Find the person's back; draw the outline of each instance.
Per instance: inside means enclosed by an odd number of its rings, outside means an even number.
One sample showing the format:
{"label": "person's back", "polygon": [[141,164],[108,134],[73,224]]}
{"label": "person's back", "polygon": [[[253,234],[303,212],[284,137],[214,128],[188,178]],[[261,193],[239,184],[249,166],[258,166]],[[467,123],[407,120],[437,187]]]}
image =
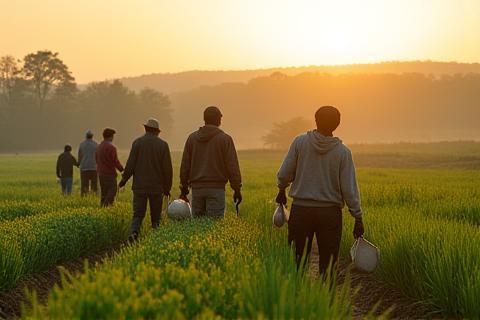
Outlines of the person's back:
{"label": "person's back", "polygon": [[212,106],[204,109],[204,117],[205,125],[188,137],[183,151],[180,173],[180,185],[181,193],[180,198],[186,201],[190,201],[187,197],[190,186],[192,189],[192,210],[194,216],[201,216],[205,215],[215,217],[223,217],[225,210],[225,185],[229,180],[231,186],[234,191],[234,202],[238,205],[242,201],[241,188],[241,175],[236,151],[233,139],[219,128],[221,124],[222,115],[220,111],[217,107]]}
{"label": "person's back", "polygon": [[93,133],[89,129],[86,133],[86,139],[80,144],[78,152],[78,161],[80,166],[81,188],[81,194],[86,195],[90,191],[96,194],[97,190],[97,172],[96,155],[96,151],[98,146],[97,142],[93,140]]}
{"label": "person's back", "polygon": [[153,133],[148,132],[141,137],[136,139],[132,146],[132,156],[136,157],[135,161],[127,161],[124,176],[129,176],[133,174],[133,183],[132,190],[140,192],[155,192],[162,193],[171,189],[171,178],[172,174],[170,164],[170,152],[168,144],[163,140]]}
{"label": "person's back", "polygon": [[85,171],[89,170],[96,171],[96,161],[95,157],[97,146],[98,148],[98,143],[92,139],[86,139],[80,144],[79,149],[79,154],[78,161],[80,166],[80,170]]}
{"label": "person's back", "polygon": [[72,178],[73,176],[73,167],[78,165],[76,160],[70,152],[65,151],[58,156],[57,163],[57,176],[60,178]]}
{"label": "person's back", "polygon": [[293,199],[290,216],[288,223],[288,238],[290,243],[295,245],[297,262],[299,266],[305,252],[308,257],[311,250],[313,238],[316,237],[319,254],[319,269],[321,273],[326,272],[330,262],[336,265],[342,232],[342,208],[346,202],[351,215],[356,219],[353,233],[355,238],[362,236],[364,231],[359,193],[356,180],[355,169],[350,150],[337,138],[332,135],[340,123],[340,112],[332,106],[325,106],[318,109],[315,115],[317,129],[308,132],[295,138],[277,174],[279,191],[275,201],[283,206],[287,204],[286,190],[291,184],[290,195]]}
{"label": "person's back", "polygon": [[117,170],[122,172],[124,168],[118,159],[117,150],[113,143],[114,136],[116,132],[114,129],[109,128],[105,128],[103,132],[103,137],[104,139],[100,145],[98,145],[96,152],[96,159],[98,176],[100,181],[101,193],[101,206],[108,206],[113,204],[117,191]]}
{"label": "person's back", "polygon": [[57,159],[56,168],[56,174],[60,181],[62,189],[62,193],[65,195],[69,195],[72,191],[73,181],[73,167],[78,166],[78,162],[71,153],[72,148],[69,144],[64,147],[64,152],[59,155]]}
{"label": "person's back", "polygon": [[224,188],[229,179],[231,178],[232,188],[240,187],[241,181],[233,139],[226,133],[216,126],[210,125],[205,125],[188,137],[186,145],[190,153],[190,165],[186,164],[189,175],[188,179],[192,188]]}
{"label": "person's back", "polygon": [[[296,170],[293,172],[287,168],[291,163],[287,160],[280,169],[278,175],[279,181],[283,181],[282,186],[288,186],[287,181],[293,180],[290,191],[290,196],[294,199],[292,204],[314,207],[323,207],[336,206],[343,207],[346,201],[353,216],[361,214],[360,204],[355,177],[354,173],[351,151],[344,145],[340,139],[336,137],[324,136],[316,130],[312,130],[295,138],[292,145],[296,159]],[[294,180],[291,175],[294,172]]]}
{"label": "person's back", "polygon": [[160,223],[161,214],[163,202],[163,196],[170,197],[173,175],[173,170],[169,147],[167,143],[158,137],[161,131],[158,120],[151,117],[144,125],[146,134],[139,138],[133,142],[127,162],[127,163],[118,187],[123,188],[133,174],[133,183],[132,187],[133,195],[133,217],[129,233],[129,239],[133,241],[137,239],[144,218],[146,213],[148,203],[150,206],[150,212],[152,228],[157,228]]}

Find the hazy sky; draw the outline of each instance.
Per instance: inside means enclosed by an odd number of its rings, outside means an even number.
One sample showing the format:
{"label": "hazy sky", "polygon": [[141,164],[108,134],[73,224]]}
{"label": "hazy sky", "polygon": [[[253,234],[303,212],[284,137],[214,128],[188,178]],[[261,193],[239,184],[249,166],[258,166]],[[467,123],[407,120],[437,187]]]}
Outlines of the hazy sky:
{"label": "hazy sky", "polygon": [[0,55],[11,54],[20,58],[26,54],[41,49],[58,51],[79,82],[158,72],[171,72],[195,69],[236,69],[281,66],[355,63],[394,60],[426,59],[447,61],[480,62],[480,0],[356,0],[346,1],[296,0],[292,1],[274,0],[120,0],[0,0]]}

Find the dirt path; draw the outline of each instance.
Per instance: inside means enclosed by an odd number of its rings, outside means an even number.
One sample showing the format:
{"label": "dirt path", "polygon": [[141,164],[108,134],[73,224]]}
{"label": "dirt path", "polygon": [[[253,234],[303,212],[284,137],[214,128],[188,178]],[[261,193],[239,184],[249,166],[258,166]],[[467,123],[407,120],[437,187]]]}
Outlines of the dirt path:
{"label": "dirt path", "polygon": [[[341,260],[339,265],[338,284],[342,284],[348,271],[350,270],[351,287],[351,299],[353,306],[353,319],[362,319],[378,303],[376,311],[373,315],[382,315],[389,309],[389,318],[396,319],[427,319],[432,317],[427,308],[416,301],[404,295],[398,290],[390,285],[380,281],[370,274],[363,274],[352,271],[350,269],[350,262],[346,260]],[[314,278],[318,278],[318,249],[314,240],[310,263],[311,274]]]}
{"label": "dirt path", "polygon": [[35,290],[40,303],[47,303],[49,292],[55,285],[61,283],[61,275],[58,267],[63,267],[71,273],[73,274],[84,271],[84,261],[87,260],[90,267],[102,262],[105,258],[113,256],[120,247],[110,248],[97,253],[80,258],[76,260],[59,264],[45,271],[37,273],[26,278],[19,283],[16,287],[9,291],[4,293],[0,293],[0,318],[11,319],[20,316],[22,304],[27,304],[28,306],[29,300],[25,293],[26,290],[31,291]]}

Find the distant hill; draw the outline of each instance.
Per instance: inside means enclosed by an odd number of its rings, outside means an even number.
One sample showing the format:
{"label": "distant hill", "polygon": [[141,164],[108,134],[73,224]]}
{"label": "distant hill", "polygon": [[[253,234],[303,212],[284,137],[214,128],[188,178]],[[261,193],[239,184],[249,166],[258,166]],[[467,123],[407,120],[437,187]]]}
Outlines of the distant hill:
{"label": "distant hill", "polygon": [[328,73],[337,75],[342,74],[355,73],[376,74],[395,73],[393,74],[412,73],[421,73],[427,75],[438,76],[442,74],[457,74],[480,73],[480,63],[437,62],[431,61],[412,61],[410,62],[385,62],[369,64],[357,64],[330,66],[315,66],[293,67],[230,71],[202,71],[198,70],[175,73],[157,73],[133,77],[129,77],[120,79],[125,85],[134,90],[138,90],[148,87],[155,89],[168,94],[191,90],[200,86],[210,86],[224,83],[239,82],[245,83],[254,78],[259,77],[268,76],[273,73],[278,72],[291,76],[307,72]]}
{"label": "distant hill", "polygon": [[262,148],[264,144],[261,137],[268,133],[273,123],[303,116],[314,128],[313,114],[320,105],[337,105],[342,112],[342,123],[337,133],[348,143],[359,142],[433,141],[452,140],[480,140],[480,127],[477,122],[480,117],[480,73],[457,74],[433,77],[419,73],[405,73],[401,74],[385,73],[355,73],[336,75],[317,73],[304,73],[292,76],[277,74],[255,78],[245,83],[228,83],[212,86],[203,86],[192,90],[170,95],[172,103],[174,125],[170,141],[175,148],[181,148],[188,133],[202,124],[202,110],[209,105],[219,105],[224,115],[223,128],[234,136],[239,148]]}

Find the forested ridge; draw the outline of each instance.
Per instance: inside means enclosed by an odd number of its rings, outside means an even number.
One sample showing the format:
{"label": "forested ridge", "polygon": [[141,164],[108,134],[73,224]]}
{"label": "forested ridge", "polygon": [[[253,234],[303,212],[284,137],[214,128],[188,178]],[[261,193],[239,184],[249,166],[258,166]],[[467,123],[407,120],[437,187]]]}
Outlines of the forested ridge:
{"label": "forested ridge", "polygon": [[[202,125],[202,111],[208,105],[218,105],[224,113],[223,128],[233,136],[239,148],[285,148],[294,135],[314,126],[313,113],[320,105],[336,105],[342,113],[342,123],[337,133],[346,143],[359,142],[430,141],[451,140],[480,140],[480,69],[478,64],[423,62],[399,62],[329,67],[288,68],[240,71],[195,71],[168,75],[172,84],[163,89],[154,83],[145,82],[142,88],[137,81],[135,86],[130,79],[96,82],[79,86],[58,53],[39,51],[19,60],[10,56],[2,57],[0,65],[0,152],[60,150],[65,143],[79,144],[86,130],[92,129],[100,140],[101,129],[108,126],[117,129],[116,143],[122,148],[128,148],[134,138],[142,133],[142,124],[149,116],[158,118],[163,130],[162,135],[174,149],[181,149],[188,134]],[[172,89],[174,85],[193,88],[179,92]],[[187,86],[178,79],[189,79]]]}

